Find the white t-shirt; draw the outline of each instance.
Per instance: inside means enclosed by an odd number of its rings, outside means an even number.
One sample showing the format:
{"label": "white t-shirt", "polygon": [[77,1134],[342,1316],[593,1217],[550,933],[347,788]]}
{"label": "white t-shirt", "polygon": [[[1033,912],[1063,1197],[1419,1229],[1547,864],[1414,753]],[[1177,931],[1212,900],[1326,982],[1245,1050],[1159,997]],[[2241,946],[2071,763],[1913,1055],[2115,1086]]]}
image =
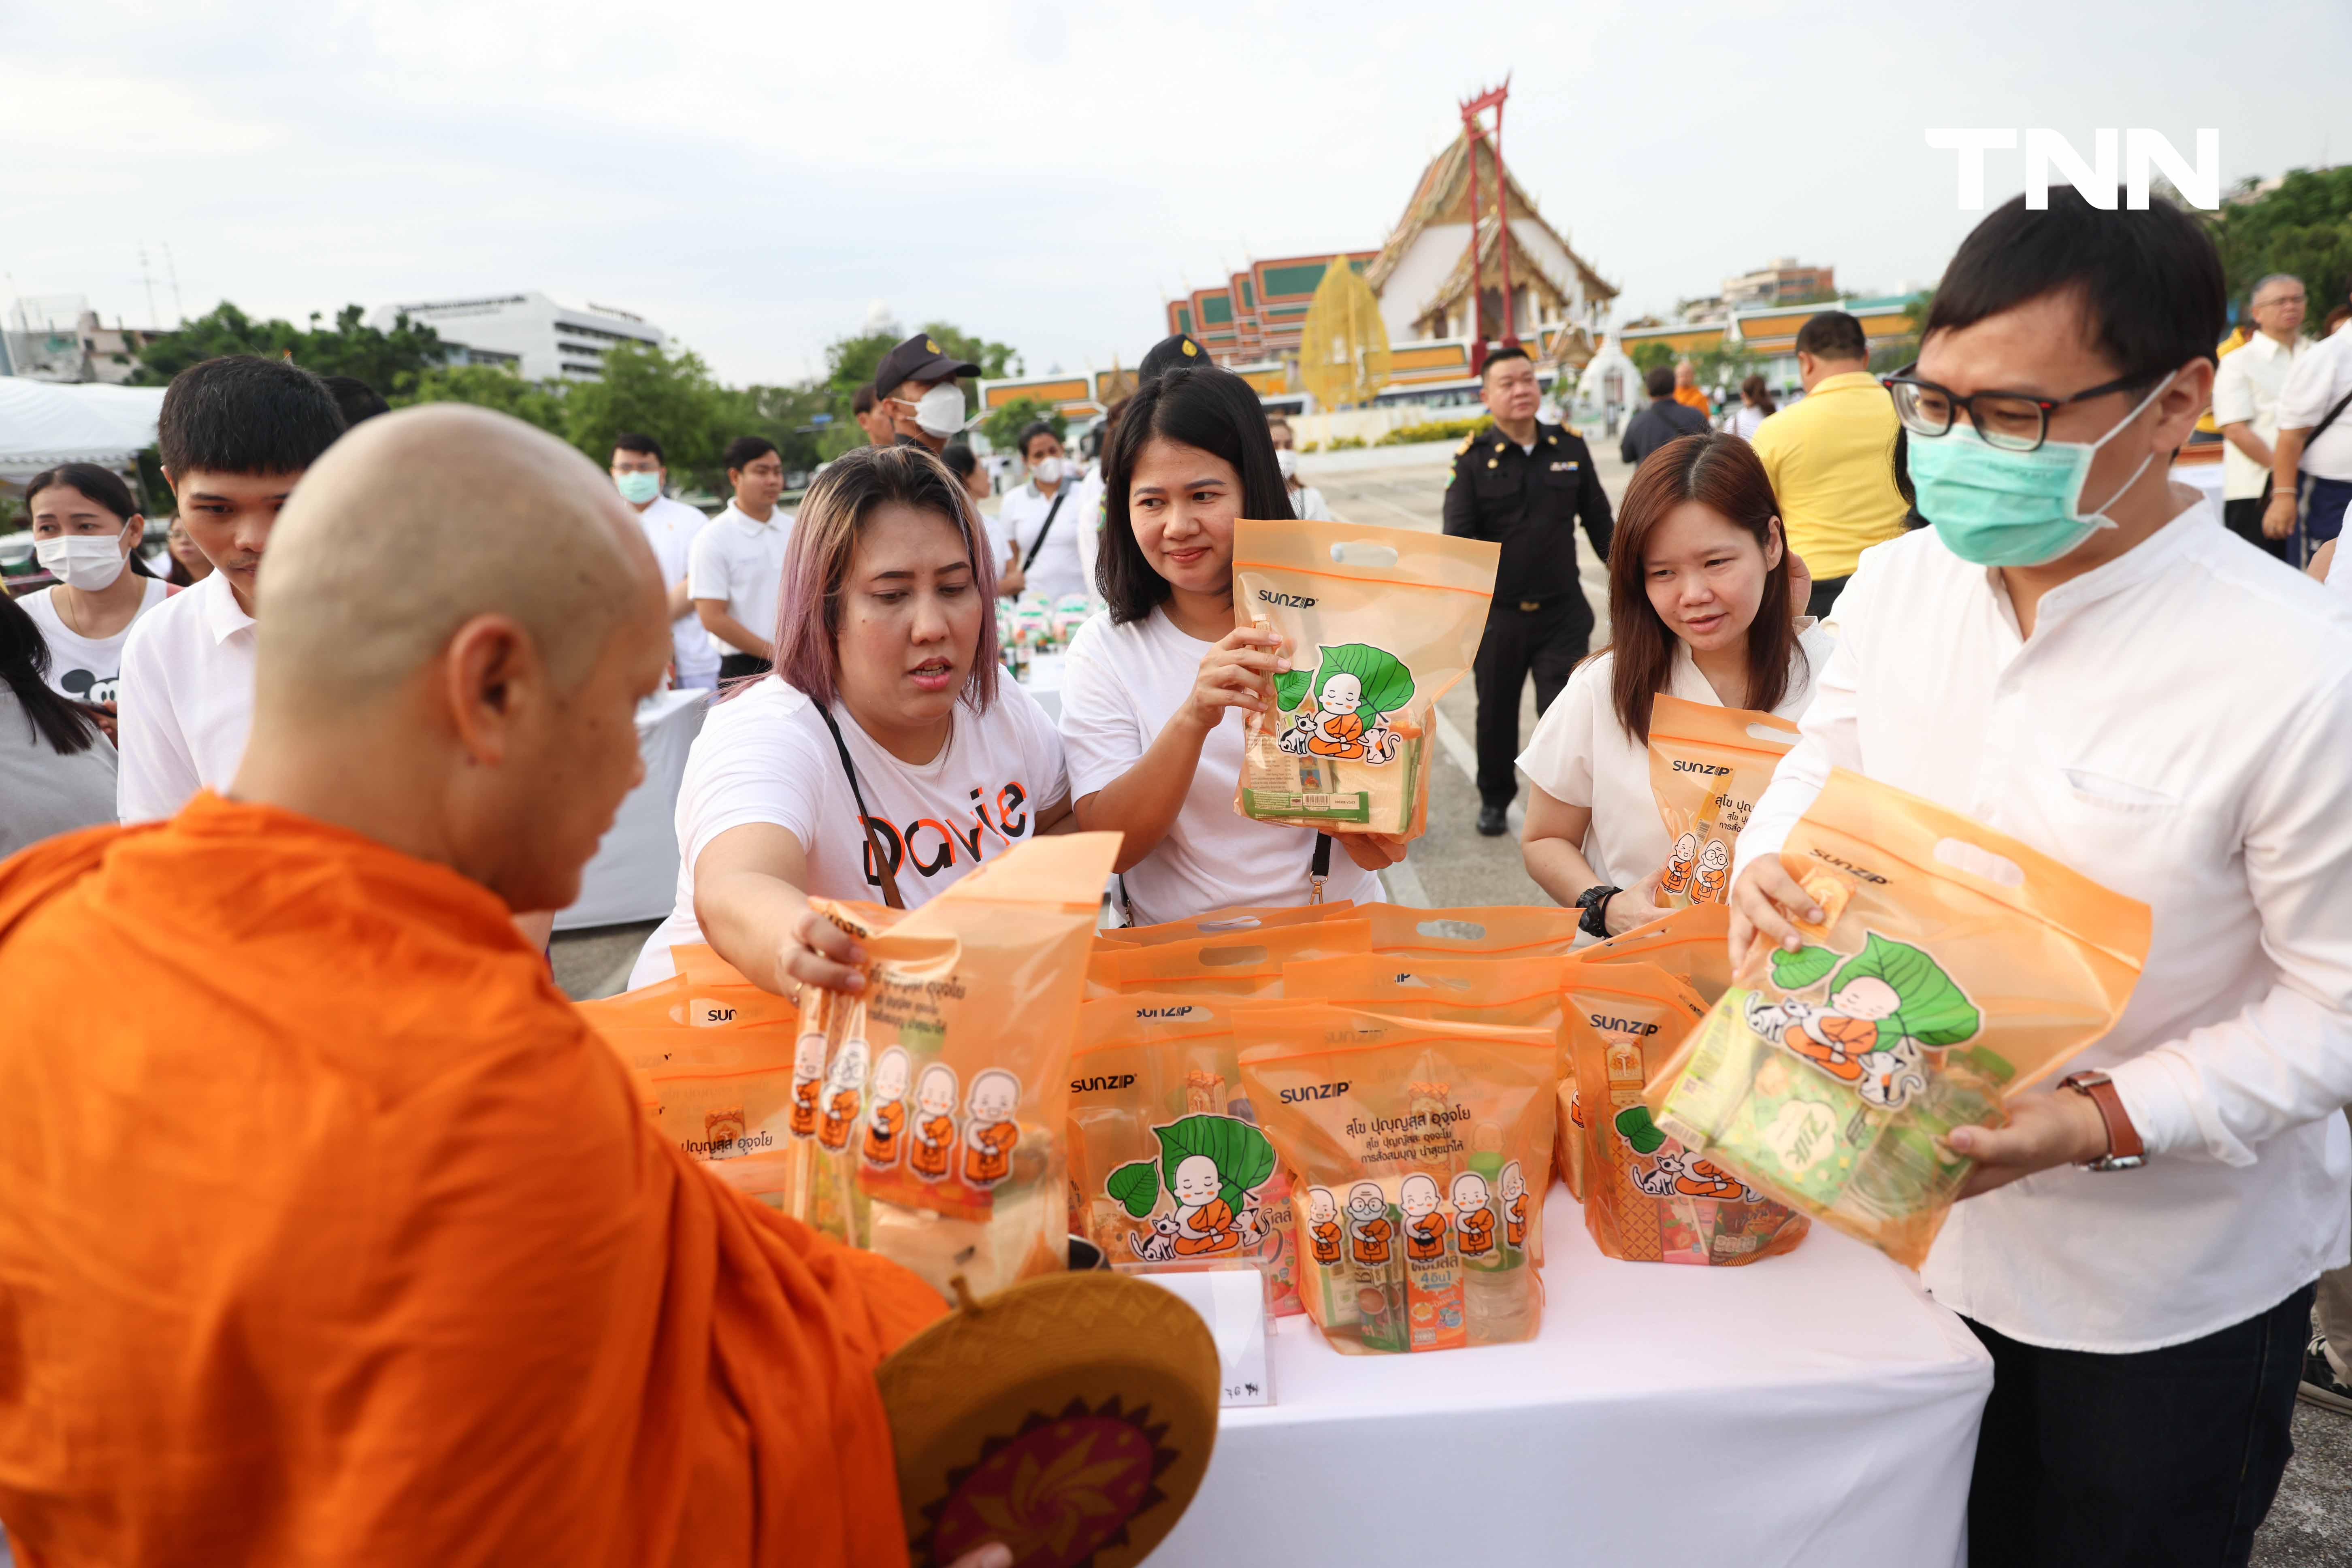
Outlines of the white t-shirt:
{"label": "white t-shirt", "polygon": [[[793,516],[777,509],[764,523],[750,518],[730,502],[695,539],[691,552],[688,590],[691,599],[725,601],[727,610],[745,629],[765,639],[775,635],[782,572]],[[711,639],[714,651],[721,656],[740,651]]]}
{"label": "white t-shirt", "polygon": [[[1025,572],[1025,589],[1057,599],[1065,595],[1087,593],[1088,580],[1080,564],[1080,540],[1084,530],[1093,524],[1088,490],[1066,476],[1054,497],[1043,494],[1029,481],[1003,495],[992,532],[1001,568],[1008,552],[1016,562],[1026,559],[1050,511],[1055,521],[1034,562]],[[1055,500],[1066,496],[1055,512]]]}
{"label": "white t-shirt", "polygon": [[[699,855],[721,834],[747,824],[770,823],[790,831],[806,852],[808,894],[883,903],[882,887],[837,751],[815,706],[801,692],[772,675],[711,707],[688,755],[675,816],[680,863],[674,911],[650,937],[630,978],[631,989],[675,973],[669,948],[704,941],[694,913],[694,869]],[[1070,799],[1062,746],[1050,721],[1025,689],[1006,677],[999,680],[997,700],[984,714],[959,706],[949,742],[930,763],[916,766],[898,760],[871,740],[837,701],[833,709],[878,834],[896,862],[894,875],[906,908],[917,908],[982,862],[1036,833],[1037,818]]]}
{"label": "white t-shirt", "polygon": [[1769,416],[1760,407],[1743,404],[1733,413],[1728,427],[1729,433],[1751,441],[1756,431]]}
{"label": "white t-shirt", "polygon": [[226,574],[218,571],[135,620],[122,651],[118,703],[120,753],[117,813],[125,824],[172,816],[200,789],[223,790],[233,780],[249,734],[253,712],[256,643],[255,622],[236,603]]}
{"label": "white t-shirt", "polygon": [[[1672,847],[1653,792],[1647,747],[1631,736],[1618,721],[1612,694],[1613,655],[1605,652],[1581,664],[1539,721],[1517,764],[1540,789],[1566,805],[1587,807],[1592,818],[1581,850],[1601,882],[1631,889],[1664,867]],[[1801,716],[1836,642],[1820,625],[1801,620],[1800,658],[1791,661],[1788,691],[1771,711],[1790,721]],[[1685,645],[1677,641],[1667,694],[1691,701],[1723,706]]]}
{"label": "white t-shirt", "polygon": [[[656,554],[665,587],[689,577],[692,544],[710,521],[698,509],[667,496],[658,496],[638,513],[639,524]],[[681,686],[707,685],[718,668],[720,653],[690,603],[685,614],[674,620],[672,627],[675,671]]]}
{"label": "white t-shirt", "polygon": [[102,703],[117,700],[123,647],[139,619],[163,604],[170,593],[170,585],[159,578],[147,578],[142,601],[131,622],[111,637],[98,638],[84,637],[66,625],[53,601],[54,587],[43,589],[18,600],[39,628],[51,657],[46,682],[52,689],[81,702]]}
{"label": "white t-shirt", "polygon": [[1295,512],[1298,519],[1305,521],[1336,521],[1319,489],[1310,486],[1302,486],[1290,489],[1289,496]]}
{"label": "white t-shirt", "polygon": [[[2279,429],[2314,428],[2336,403],[2352,392],[2352,333],[2340,331],[2307,351],[2297,360],[2278,401],[2275,416]],[[2301,473],[2338,481],[2352,481],[2352,408],[2348,408],[2322,435],[2307,443],[2300,465]]]}
{"label": "white t-shirt", "polygon": [[[1202,744],[1198,765],[1177,818],[1152,854],[1122,875],[1136,924],[1159,923],[1229,907],[1300,905],[1310,900],[1315,829],[1253,821],[1237,814],[1234,798],[1244,762],[1244,710],[1231,708]],[[1072,799],[1082,799],[1118,780],[1133,767],[1191,695],[1202,659],[1213,645],[1181,632],[1160,608],[1140,622],[1114,626],[1107,611],[1091,617],[1073,638],[1065,664],[1060,729],[1068,757]],[[1382,896],[1378,879],[1335,847],[1326,889],[1326,900],[1377,901]]]}

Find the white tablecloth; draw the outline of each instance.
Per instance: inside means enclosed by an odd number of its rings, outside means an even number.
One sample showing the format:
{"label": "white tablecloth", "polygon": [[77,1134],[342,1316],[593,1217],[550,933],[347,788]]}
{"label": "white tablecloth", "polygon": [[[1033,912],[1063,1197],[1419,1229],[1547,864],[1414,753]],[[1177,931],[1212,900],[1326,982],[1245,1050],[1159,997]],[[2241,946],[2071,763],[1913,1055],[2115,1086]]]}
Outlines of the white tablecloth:
{"label": "white tablecloth", "polygon": [[585,868],[579,900],[555,918],[554,929],[562,931],[664,918],[673,909],[679,862],[675,825],[676,802],[689,749],[699,730],[710,691],[680,689],[661,692],[640,705],[635,719],[646,776],[624,801],[595,856]]}
{"label": "white tablecloth", "polygon": [[1612,1262],[1599,1255],[1565,1189],[1555,1185],[1546,1211],[1546,1307],[1539,1338],[1528,1343],[1413,1355],[1341,1357],[1301,1318],[1285,1319],[1270,1347],[1276,1405],[1225,1411],[1203,1487],[1150,1568],[1225,1568],[1235,1563],[1346,1564],[1348,1568],[1555,1563],[1919,1568],[1963,1562],[1966,1497],[1991,1363],[1962,1322],[1924,1296],[1911,1272],[1818,1225],[1796,1252],[1750,1267],[1723,1269]]}

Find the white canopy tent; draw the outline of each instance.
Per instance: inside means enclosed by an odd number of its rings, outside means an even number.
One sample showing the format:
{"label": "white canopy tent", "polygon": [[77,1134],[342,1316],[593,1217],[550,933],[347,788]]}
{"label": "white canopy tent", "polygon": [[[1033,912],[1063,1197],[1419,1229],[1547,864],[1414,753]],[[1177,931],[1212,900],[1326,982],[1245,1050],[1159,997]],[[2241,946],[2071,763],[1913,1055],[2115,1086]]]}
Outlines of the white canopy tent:
{"label": "white canopy tent", "polygon": [[62,384],[0,375],[0,479],[20,484],[43,469],[64,462],[90,462],[118,469],[128,468],[139,451],[153,445],[163,389],[99,384]]}

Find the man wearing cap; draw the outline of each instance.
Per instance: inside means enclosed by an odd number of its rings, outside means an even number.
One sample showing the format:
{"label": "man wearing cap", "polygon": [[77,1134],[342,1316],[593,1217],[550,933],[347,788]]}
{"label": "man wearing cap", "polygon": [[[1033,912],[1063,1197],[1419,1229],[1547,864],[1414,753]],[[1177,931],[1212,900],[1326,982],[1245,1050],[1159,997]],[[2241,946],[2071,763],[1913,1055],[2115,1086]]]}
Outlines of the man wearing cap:
{"label": "man wearing cap", "polygon": [[887,353],[877,368],[874,382],[877,395],[877,413],[887,413],[898,444],[919,445],[936,455],[966,426],[965,398],[958,378],[979,376],[979,365],[951,357],[935,337],[919,331]]}

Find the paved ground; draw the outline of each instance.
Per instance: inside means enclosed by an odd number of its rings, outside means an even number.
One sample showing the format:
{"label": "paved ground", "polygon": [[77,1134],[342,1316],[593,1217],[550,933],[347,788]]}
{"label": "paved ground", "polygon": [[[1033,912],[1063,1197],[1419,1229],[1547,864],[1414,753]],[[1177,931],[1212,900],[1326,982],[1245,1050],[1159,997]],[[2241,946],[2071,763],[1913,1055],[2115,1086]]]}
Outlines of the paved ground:
{"label": "paved ground", "polygon": [[[1524,873],[1516,842],[1518,813],[1513,810],[1513,836],[1485,839],[1475,833],[1475,698],[1466,681],[1441,701],[1441,759],[1434,771],[1427,836],[1415,846],[1403,877],[1391,877],[1391,899],[1427,907],[1540,901],[1543,896]],[[2258,1568],[2319,1568],[2352,1564],[2352,1417],[2299,1405],[2294,1432],[2297,1451],[2252,1560]],[[1336,516],[1364,524],[1435,530],[1453,447],[1443,444],[1425,447],[1385,448],[1306,457],[1300,465],[1306,479],[1321,489]],[[554,948],[557,980],[574,997],[605,995],[619,991],[652,922],[558,936]],[[1593,646],[1607,640],[1605,574],[1580,534],[1578,543],[1587,596],[1601,620]],[[1621,499],[1630,471],[1611,451],[1595,450],[1596,462],[1613,504]],[[1531,687],[1523,698],[1521,736],[1531,733],[1535,719]]]}

